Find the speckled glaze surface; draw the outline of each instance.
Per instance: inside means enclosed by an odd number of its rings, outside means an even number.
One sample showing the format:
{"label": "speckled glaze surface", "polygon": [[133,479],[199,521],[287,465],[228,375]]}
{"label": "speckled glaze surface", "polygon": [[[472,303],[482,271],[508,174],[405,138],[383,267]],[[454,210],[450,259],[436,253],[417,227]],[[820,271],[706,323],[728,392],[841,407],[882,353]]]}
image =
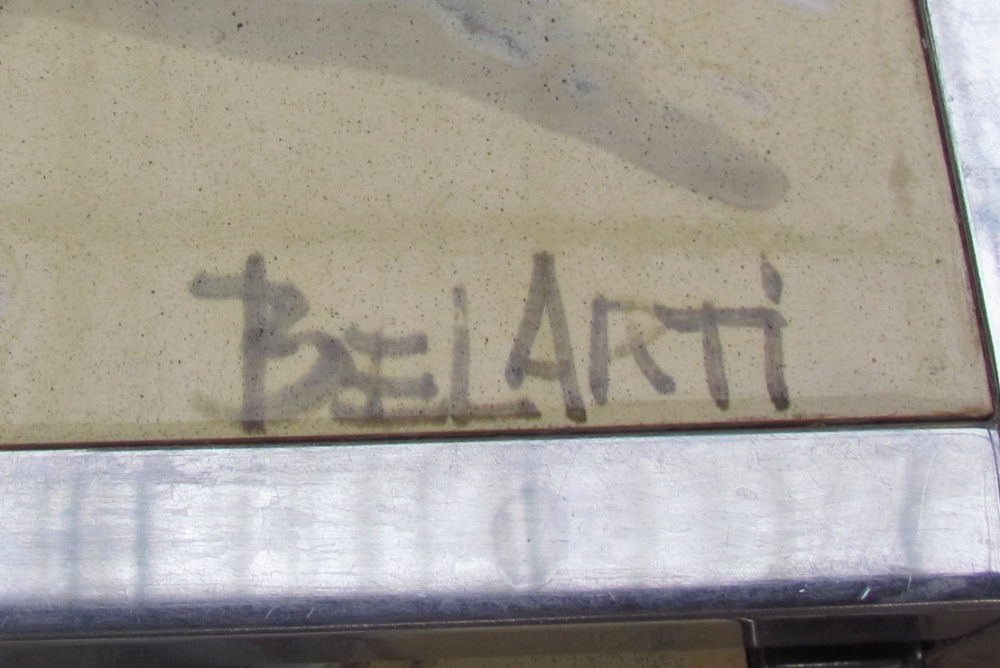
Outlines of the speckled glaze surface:
{"label": "speckled glaze surface", "polygon": [[756,0],[748,2],[381,0],[176,2],[15,0],[0,8],[0,75],[5,107],[0,135],[0,439],[8,443],[223,438],[794,422],[984,416],[991,410],[979,332],[914,9],[908,0]]}

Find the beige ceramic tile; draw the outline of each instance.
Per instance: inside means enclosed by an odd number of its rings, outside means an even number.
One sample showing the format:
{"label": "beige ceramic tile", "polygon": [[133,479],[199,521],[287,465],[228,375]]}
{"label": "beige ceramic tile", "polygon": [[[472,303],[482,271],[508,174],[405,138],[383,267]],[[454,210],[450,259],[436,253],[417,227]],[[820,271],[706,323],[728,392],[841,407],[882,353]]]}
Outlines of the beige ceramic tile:
{"label": "beige ceramic tile", "polygon": [[14,0],[0,8],[0,85],[5,92],[0,130],[0,437],[5,443],[358,434],[423,431],[609,427],[983,415],[990,403],[952,199],[910,0],[705,0],[695,3],[636,0],[295,0],[182,2]]}

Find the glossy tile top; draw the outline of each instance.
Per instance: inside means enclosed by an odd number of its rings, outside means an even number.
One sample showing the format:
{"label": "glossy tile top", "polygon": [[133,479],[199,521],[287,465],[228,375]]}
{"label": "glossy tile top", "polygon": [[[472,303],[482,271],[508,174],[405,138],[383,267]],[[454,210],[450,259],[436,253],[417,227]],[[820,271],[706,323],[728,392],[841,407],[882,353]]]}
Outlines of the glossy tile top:
{"label": "glossy tile top", "polygon": [[991,405],[967,271],[913,4],[905,0],[766,0],[651,3],[647,0],[286,0],[181,2],[14,0],[0,7],[0,71],[6,106],[0,137],[4,168],[0,191],[0,438],[9,443],[339,435],[983,416]]}

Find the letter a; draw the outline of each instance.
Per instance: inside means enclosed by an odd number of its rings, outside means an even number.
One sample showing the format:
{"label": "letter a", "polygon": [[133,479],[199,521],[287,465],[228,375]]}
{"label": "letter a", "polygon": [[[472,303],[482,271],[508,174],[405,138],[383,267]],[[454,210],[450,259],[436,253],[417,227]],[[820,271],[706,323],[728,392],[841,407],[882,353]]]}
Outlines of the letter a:
{"label": "letter a", "polygon": [[[578,423],[586,422],[586,412],[577,380],[573,353],[565,314],[555,275],[554,257],[547,253],[539,253],[534,256],[534,267],[523,317],[509,359],[505,375],[508,385],[513,389],[520,387],[527,375],[548,380],[558,380],[561,385],[567,418]],[[547,311],[552,332],[556,361],[541,361],[532,359],[529,354],[541,325],[543,314]]]}

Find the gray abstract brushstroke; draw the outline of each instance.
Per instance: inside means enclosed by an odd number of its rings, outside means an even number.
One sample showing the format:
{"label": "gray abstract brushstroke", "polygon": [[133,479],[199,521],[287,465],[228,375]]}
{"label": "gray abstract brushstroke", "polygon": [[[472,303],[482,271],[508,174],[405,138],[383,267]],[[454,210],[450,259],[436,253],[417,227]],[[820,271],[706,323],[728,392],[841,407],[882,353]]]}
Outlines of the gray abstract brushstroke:
{"label": "gray abstract brushstroke", "polygon": [[[628,50],[586,20],[583,13],[571,5],[553,0],[232,0],[39,0],[24,4],[24,14],[57,16],[163,42],[177,47],[210,50],[234,58],[314,66],[339,64],[420,80],[500,108],[540,126],[599,147],[664,180],[737,208],[766,209],[781,201],[789,185],[783,172],[759,153],[737,141],[715,123],[693,117],[667,102],[650,98],[635,74]],[[2,12],[9,18],[19,10],[9,3]]]}

